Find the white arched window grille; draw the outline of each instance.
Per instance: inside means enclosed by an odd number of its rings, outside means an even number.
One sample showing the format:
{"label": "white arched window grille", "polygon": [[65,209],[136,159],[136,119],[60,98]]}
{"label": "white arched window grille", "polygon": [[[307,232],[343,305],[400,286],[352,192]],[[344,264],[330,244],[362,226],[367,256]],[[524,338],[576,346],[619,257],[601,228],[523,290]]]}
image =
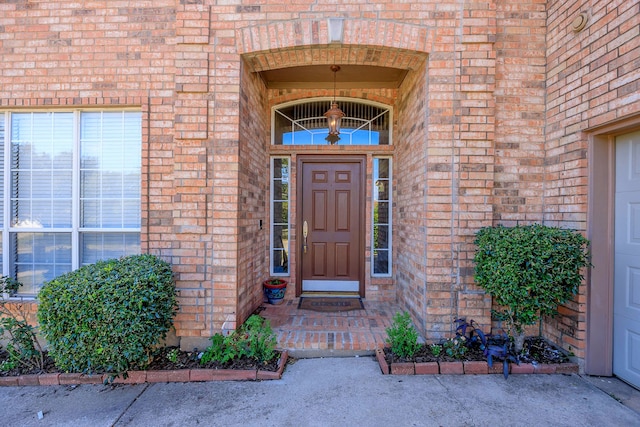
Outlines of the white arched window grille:
{"label": "white arched window grille", "polygon": [[[317,98],[312,100],[307,100],[284,104],[274,107],[272,118],[272,144],[277,145],[328,145],[327,137],[328,133],[327,120],[324,114],[330,108],[332,99],[326,98]],[[392,115],[392,109],[382,104],[357,100],[339,99],[337,99],[340,108],[345,114],[341,121],[340,139],[335,143],[339,145],[391,145]]]}

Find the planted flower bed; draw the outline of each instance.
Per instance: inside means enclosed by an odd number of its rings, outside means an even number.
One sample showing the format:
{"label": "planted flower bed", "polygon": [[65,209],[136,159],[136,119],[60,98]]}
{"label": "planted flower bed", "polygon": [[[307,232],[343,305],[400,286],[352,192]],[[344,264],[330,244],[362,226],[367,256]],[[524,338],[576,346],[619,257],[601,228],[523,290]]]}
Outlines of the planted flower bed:
{"label": "planted flower bed", "polygon": [[100,369],[90,373],[68,373],[58,368],[54,359],[46,351],[41,354],[42,364],[16,360],[9,351],[0,350],[0,368],[0,385],[44,385],[102,383],[184,382],[195,381],[238,380],[268,380],[281,378],[288,359],[288,352],[275,350],[275,337],[268,322],[259,316],[253,314],[239,330],[225,337],[219,334],[211,338],[212,344],[204,351],[182,351],[176,347],[160,347],[152,351],[150,357],[144,366],[134,365],[124,373],[116,374]]}
{"label": "planted flower bed", "polygon": [[22,303],[7,299],[15,294],[22,284],[10,277],[0,277],[0,337],[7,340],[6,348],[0,350],[0,385],[44,385],[121,382],[130,383],[176,381],[259,380],[280,378],[287,361],[287,353],[276,351],[276,338],[268,321],[257,315],[251,315],[239,329],[226,336],[217,333],[211,339],[211,345],[203,351],[183,352],[176,348],[163,348],[158,345],[164,339],[172,324],[177,307],[172,271],[168,263],[152,255],[135,255],[117,259],[96,262],[46,282],[39,295],[38,318],[40,331],[49,344],[48,353],[40,347],[35,328],[27,322]]}
{"label": "planted flower bed", "polygon": [[506,334],[498,335],[485,334],[472,319],[469,323],[463,318],[455,320],[456,328],[454,337],[429,345],[418,343],[418,335],[412,323],[408,312],[395,314],[391,327],[386,329],[389,347],[378,349],[376,356],[383,373],[407,375],[420,374],[480,374],[501,373],[507,378],[510,373],[578,373],[578,365],[571,362],[565,353],[539,336],[525,340],[522,350],[516,351],[512,338]]}
{"label": "planted flower bed", "polygon": [[59,368],[54,357],[45,352],[38,353],[38,360],[42,363],[33,363],[28,359],[17,358],[15,351],[0,350],[0,386],[35,385],[52,385],[118,383],[175,382],[230,380],[242,381],[280,379],[287,363],[288,352],[276,350],[276,339],[268,321],[257,315],[251,315],[239,330],[227,336],[216,334],[211,339],[212,343],[206,350],[187,352],[174,347],[161,347],[151,351],[151,355],[143,365],[133,364],[123,373],[114,373],[104,369],[97,369],[87,373],[71,373]]}
{"label": "planted flower bed", "polygon": [[[0,386],[52,385],[123,383],[128,384],[162,382],[240,381],[270,380],[281,378],[288,360],[288,355],[286,351],[278,352],[276,357],[270,361],[263,363],[259,363],[253,359],[246,357],[239,358],[225,363],[214,361],[203,364],[199,361],[199,357],[202,353],[181,351],[175,347],[159,348],[154,354],[150,363],[145,369],[135,369],[128,371],[126,377],[121,375],[114,378],[112,374],[104,373],[85,374],[81,373],[66,373],[61,371],[56,367],[53,359],[45,351],[43,355],[44,365],[41,369],[15,368],[8,371],[0,372]],[[0,350],[0,363],[8,359],[8,352]]]}
{"label": "planted flower bed", "polygon": [[383,373],[410,374],[422,373],[457,374],[502,373],[506,378],[511,373],[578,373],[578,367],[559,350],[540,338],[525,340],[525,327],[538,323],[543,315],[552,316],[556,314],[558,306],[573,298],[583,280],[582,270],[589,265],[588,240],[577,231],[532,224],[525,226],[507,227],[499,226],[482,228],[476,233],[475,272],[474,278],[479,287],[488,292],[499,309],[492,311],[493,319],[504,323],[506,332],[499,335],[484,334],[472,319],[469,323],[463,318],[456,320],[455,336],[429,346],[420,346],[409,313],[397,314],[391,327],[387,329],[389,349],[379,350],[377,356]]}
{"label": "planted flower bed", "polygon": [[[421,345],[413,357],[399,357],[392,352],[390,347],[376,350],[376,358],[384,375],[402,375],[491,374],[505,374],[505,365],[502,360],[493,360],[490,367],[484,352],[477,347],[469,349],[463,358],[458,359],[442,354],[435,356],[432,351],[432,346]],[[530,337],[525,340],[524,351],[520,356],[518,362],[507,362],[506,367],[506,374],[570,374],[579,372],[579,366],[571,361],[564,352],[542,338],[538,337]]]}

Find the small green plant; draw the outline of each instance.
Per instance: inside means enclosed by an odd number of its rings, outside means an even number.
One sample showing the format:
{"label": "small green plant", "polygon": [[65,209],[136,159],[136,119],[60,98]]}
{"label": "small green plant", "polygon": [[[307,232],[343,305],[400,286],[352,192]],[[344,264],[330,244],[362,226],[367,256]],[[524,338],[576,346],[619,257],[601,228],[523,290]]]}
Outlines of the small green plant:
{"label": "small green plant", "polygon": [[149,363],[153,346],[165,337],[171,326],[176,309],[175,287],[170,264],[148,253],[103,261],[88,265],[54,279],[45,284],[39,295],[40,302],[38,314],[41,329],[49,345],[49,352],[60,369],[67,372],[106,372],[115,375],[125,374],[133,366],[143,368]]}
{"label": "small green plant", "polygon": [[269,321],[257,315],[251,315],[243,325],[240,330],[240,334],[244,334],[247,345],[247,356],[261,363],[267,362],[273,359],[276,355],[275,349],[277,344],[277,340]]}
{"label": "small green plant", "polygon": [[167,360],[175,364],[178,360],[179,350],[178,348],[173,348],[167,355]]}
{"label": "small green plant", "polygon": [[419,348],[418,338],[418,334],[412,323],[411,318],[409,313],[405,311],[402,313],[396,313],[393,318],[391,326],[385,329],[388,337],[386,341],[390,344],[392,352],[399,357],[408,358],[413,357]]}
{"label": "small green plant", "polygon": [[226,337],[219,333],[217,333],[210,338],[211,344],[203,353],[200,359],[200,364],[207,364],[211,362],[226,363],[236,357],[235,349],[235,345],[232,345],[231,339],[225,339]]}
{"label": "small green plant", "polygon": [[250,358],[259,363],[267,363],[273,360],[277,355],[276,348],[277,344],[277,340],[269,321],[257,315],[251,315],[241,327],[240,329],[230,334],[226,337],[218,333],[211,337],[212,344],[205,350],[200,359],[200,364],[206,364],[212,361],[222,363],[226,363],[239,358],[246,357]]}
{"label": "small green plant", "polygon": [[8,372],[16,368],[18,363],[12,360],[6,360],[1,363],[0,364],[0,372]]}
{"label": "small green plant", "polygon": [[23,310],[24,306],[20,301],[8,301],[7,298],[15,293],[23,284],[12,278],[3,275],[0,279],[0,337],[8,341],[6,347],[9,357],[0,366],[0,371],[6,372],[21,366],[26,369],[42,369],[44,365],[43,351],[37,339],[35,328],[28,324],[26,314]]}
{"label": "small green plant", "polygon": [[444,353],[448,356],[457,359],[463,359],[465,356],[468,350],[466,337],[460,335],[453,338],[450,338],[444,341],[442,345]]}
{"label": "small green plant", "polygon": [[439,344],[431,344],[430,347],[431,352],[434,357],[439,357],[442,352],[443,348],[443,346]]}
{"label": "small green plant", "polygon": [[576,294],[583,279],[582,268],[590,266],[588,248],[589,241],[576,231],[533,224],[529,226],[503,227],[504,226],[482,228],[477,232],[475,243],[477,247],[474,259],[476,283],[490,294],[501,309],[494,312],[495,317],[506,322],[506,329],[514,340],[516,353],[520,353],[523,347],[525,326],[535,324],[542,315],[556,315],[558,305],[563,304]]}

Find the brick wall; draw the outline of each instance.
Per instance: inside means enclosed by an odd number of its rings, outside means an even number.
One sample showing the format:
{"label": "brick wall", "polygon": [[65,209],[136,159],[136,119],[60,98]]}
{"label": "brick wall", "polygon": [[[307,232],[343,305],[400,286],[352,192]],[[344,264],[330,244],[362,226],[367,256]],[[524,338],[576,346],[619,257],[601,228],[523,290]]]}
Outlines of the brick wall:
{"label": "brick wall", "polygon": [[[240,325],[262,302],[263,296],[261,283],[268,278],[269,268],[268,262],[269,232],[269,173],[270,169],[268,151],[270,140],[270,111],[267,105],[266,87],[258,75],[249,73],[242,67],[242,76],[240,109],[239,176],[240,181],[238,215],[239,226],[238,281],[237,285],[238,299],[238,314],[237,321]],[[258,225],[262,221],[262,230]]]}
{"label": "brick wall", "polygon": [[496,119],[494,207],[494,223],[506,225],[527,224],[542,221],[544,159],[545,93],[545,19],[546,15],[544,2],[532,0],[519,2],[500,2],[497,9],[498,27],[496,37]]}
{"label": "brick wall", "polygon": [[[587,225],[588,163],[599,159],[588,159],[588,135],[584,130],[616,121],[640,112],[640,27],[640,3],[633,1],[600,1],[591,2],[581,1],[574,2],[548,1],[547,67],[546,154],[545,162],[544,219],[546,224],[574,228],[586,233]],[[560,309],[561,317],[546,320],[543,326],[545,335],[573,351],[579,357],[584,357],[584,342],[586,334],[586,286],[582,286],[576,299]],[[580,32],[573,32],[572,23],[582,11],[589,17],[586,27]],[[593,260],[594,266],[598,269],[598,260]]]}
{"label": "brick wall", "polygon": [[[427,128],[424,123],[427,117],[427,105],[424,101],[427,89],[426,62],[423,66],[407,76],[399,90],[397,104],[397,123],[394,143],[396,147],[394,162],[394,208],[393,216],[395,236],[393,241],[395,282],[397,297],[417,321],[422,331],[434,324],[441,325],[440,314],[434,306],[439,300],[433,297],[438,287],[434,276],[427,277],[427,268],[426,264],[431,247],[427,242],[426,216],[427,198],[427,183],[425,179],[427,164]],[[447,297],[451,292],[451,283],[445,283]],[[437,316],[436,322],[429,316]]]}
{"label": "brick wall", "polygon": [[[546,8],[544,3],[533,0],[517,2],[498,2],[496,10],[497,25],[495,35],[495,113],[494,178],[492,197],[493,219],[490,225],[515,226],[542,222],[543,211],[544,171],[545,152],[544,148],[545,132],[545,74]],[[527,333],[538,334],[537,325],[528,329]],[[499,329],[503,326],[500,322],[494,322],[492,326]]]}
{"label": "brick wall", "polygon": [[[394,277],[390,280],[366,278],[367,298],[398,298],[411,312],[421,331],[433,339],[451,334],[455,317],[466,316],[487,326],[491,301],[473,284],[473,240],[476,229],[487,225],[541,222],[586,230],[587,140],[582,130],[638,112],[638,3],[626,1],[521,1],[491,0],[484,2],[433,1],[406,3],[380,2],[219,4],[208,0],[181,1],[91,2],[91,7],[62,1],[34,2],[18,1],[0,3],[0,108],[45,107],[139,107],[143,113],[142,249],[160,255],[175,267],[181,309],[176,320],[176,333],[192,345],[221,330],[234,328],[262,301],[260,283],[268,274],[268,216],[269,154],[286,154],[284,147],[269,147],[269,107],[285,101],[333,94],[327,90],[267,90],[255,72],[301,65],[359,64],[396,67],[410,71],[399,89],[341,89],[337,95],[378,101],[394,107],[394,146],[367,151],[340,147],[347,153],[365,153],[370,167],[373,154],[394,155],[395,184]],[[584,290],[576,302],[564,307],[562,320],[545,322],[545,333],[582,353],[585,309]],[[329,43],[327,17],[343,17],[343,43]],[[586,9],[592,18],[585,31],[575,34],[568,27],[577,13]],[[296,253],[291,251],[292,284],[295,280]],[[292,153],[292,185],[294,189],[296,153]],[[321,147],[297,152],[325,152],[332,147]],[[292,192],[291,216],[295,219],[295,196]],[[294,229],[290,247],[296,247]]]}
{"label": "brick wall", "polygon": [[[170,212],[170,218],[164,227],[149,227],[149,233],[158,229],[157,237],[149,240],[149,251],[153,253],[159,246],[161,256],[169,258],[175,271],[178,294],[179,312],[175,320],[176,335],[183,338],[183,348],[201,347],[205,338],[222,329],[223,322],[226,318],[219,315],[214,305],[219,297],[222,301],[218,310],[223,311],[225,300],[215,290],[220,287],[214,280],[209,264],[216,253],[215,242],[210,231],[216,226],[211,218],[212,192],[211,161],[214,157],[208,142],[210,135],[210,112],[209,103],[211,56],[209,33],[210,17],[208,8],[174,2],[173,38],[154,41],[159,45],[165,44],[173,50],[174,61],[171,72],[167,77],[173,80],[174,90],[166,94],[172,98],[171,115],[166,115],[167,125],[172,128],[172,138],[168,143],[167,161],[173,161],[173,169],[168,176],[162,175],[162,179],[172,179],[172,183],[162,190],[171,195],[171,200],[163,202],[158,209]],[[140,2],[139,9],[154,13],[154,5]],[[149,143],[152,151],[156,140],[152,138]],[[169,248],[164,247],[166,241],[172,242]],[[158,73],[167,72],[159,68]],[[150,173],[156,169],[150,166]]]}
{"label": "brick wall", "polygon": [[460,118],[453,128],[459,132],[459,140],[453,145],[454,203],[453,229],[455,233],[453,244],[453,276],[455,280],[455,318],[464,317],[475,320],[486,331],[491,323],[491,300],[473,283],[473,256],[475,248],[473,244],[475,233],[479,228],[492,225],[492,216],[499,208],[492,197],[496,181],[498,157],[495,148],[498,139],[496,122],[500,109],[497,104],[497,84],[502,77],[497,70],[497,33],[505,24],[499,12],[503,2],[491,1],[485,3],[466,3],[462,13],[462,33],[458,36],[456,60],[459,68],[459,84],[454,93],[454,116]]}

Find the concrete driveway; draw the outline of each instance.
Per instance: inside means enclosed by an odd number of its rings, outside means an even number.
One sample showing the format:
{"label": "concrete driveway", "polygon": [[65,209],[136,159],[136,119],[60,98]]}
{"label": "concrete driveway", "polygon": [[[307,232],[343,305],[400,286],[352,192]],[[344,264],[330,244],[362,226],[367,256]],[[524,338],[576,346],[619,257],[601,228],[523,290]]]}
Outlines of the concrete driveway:
{"label": "concrete driveway", "polygon": [[[179,426],[187,425],[230,426],[526,426],[640,426],[640,414],[578,375],[512,375],[506,380],[500,375],[383,376],[376,361],[370,357],[301,359],[288,366],[281,380],[258,382],[169,383],[109,386],[93,385],[68,386],[6,387],[0,388],[1,425],[14,426]],[[634,390],[631,401],[639,402],[640,392]]]}

